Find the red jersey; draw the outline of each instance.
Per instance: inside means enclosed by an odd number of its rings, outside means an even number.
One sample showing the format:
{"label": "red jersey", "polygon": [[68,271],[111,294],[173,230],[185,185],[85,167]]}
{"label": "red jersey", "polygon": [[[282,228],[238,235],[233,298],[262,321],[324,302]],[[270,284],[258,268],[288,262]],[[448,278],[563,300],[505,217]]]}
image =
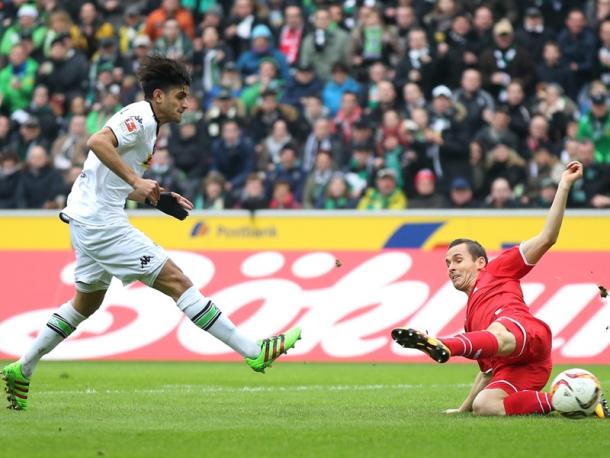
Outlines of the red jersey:
{"label": "red jersey", "polygon": [[495,321],[500,314],[505,315],[529,313],[529,309],[524,301],[520,281],[534,266],[527,264],[518,245],[505,251],[488,263],[486,267],[480,271],[477,279],[468,299],[466,312],[465,325],[466,332],[484,330],[488,328],[491,323]]}

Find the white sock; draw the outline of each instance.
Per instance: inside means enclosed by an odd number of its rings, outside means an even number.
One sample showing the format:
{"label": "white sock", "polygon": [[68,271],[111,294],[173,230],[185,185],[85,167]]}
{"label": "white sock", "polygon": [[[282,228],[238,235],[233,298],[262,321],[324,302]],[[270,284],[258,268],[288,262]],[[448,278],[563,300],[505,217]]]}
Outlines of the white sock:
{"label": "white sock", "polygon": [[261,348],[255,341],[241,333],[230,320],[227,316],[223,314],[210,299],[205,297],[193,286],[183,293],[176,303],[179,308],[199,327],[214,336],[245,357],[251,358],[255,358],[259,355]]}
{"label": "white sock", "polygon": [[58,311],[51,316],[47,324],[39,333],[34,343],[21,359],[23,375],[30,378],[41,358],[41,357],[53,350],[56,346],[71,334],[76,328],[76,327],[87,318],[75,310],[70,300],[59,308]]}

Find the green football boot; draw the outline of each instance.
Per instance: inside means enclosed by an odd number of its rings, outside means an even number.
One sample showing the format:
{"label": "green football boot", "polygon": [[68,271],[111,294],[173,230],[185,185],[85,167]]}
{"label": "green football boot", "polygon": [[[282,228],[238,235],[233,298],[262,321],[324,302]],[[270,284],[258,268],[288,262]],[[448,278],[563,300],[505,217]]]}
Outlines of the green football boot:
{"label": "green football boot", "polygon": [[264,373],[265,369],[270,366],[278,357],[290,350],[301,337],[301,327],[294,327],[285,333],[274,336],[259,342],[261,346],[261,350],[258,357],[252,359],[250,358],[245,358],[246,363],[255,371]]}
{"label": "green football boot", "polygon": [[21,369],[21,362],[17,361],[5,366],[2,371],[2,378],[5,383],[5,390],[9,404],[8,408],[15,410],[27,410],[28,404],[28,396],[30,381],[30,379],[24,376]]}

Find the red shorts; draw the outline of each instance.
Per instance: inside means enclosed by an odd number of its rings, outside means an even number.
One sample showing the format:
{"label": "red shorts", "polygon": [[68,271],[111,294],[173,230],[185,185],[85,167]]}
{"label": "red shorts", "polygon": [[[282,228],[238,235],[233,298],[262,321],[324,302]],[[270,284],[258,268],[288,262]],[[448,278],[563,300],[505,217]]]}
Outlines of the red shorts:
{"label": "red shorts", "polygon": [[516,338],[517,344],[514,352],[511,356],[493,358],[491,362],[492,370],[492,378],[486,389],[496,388],[504,390],[508,394],[525,390],[532,390],[539,391],[544,387],[548,380],[552,370],[551,352],[552,336],[550,329],[546,323],[528,314],[515,314],[511,315],[502,315],[496,320],[506,327]]}

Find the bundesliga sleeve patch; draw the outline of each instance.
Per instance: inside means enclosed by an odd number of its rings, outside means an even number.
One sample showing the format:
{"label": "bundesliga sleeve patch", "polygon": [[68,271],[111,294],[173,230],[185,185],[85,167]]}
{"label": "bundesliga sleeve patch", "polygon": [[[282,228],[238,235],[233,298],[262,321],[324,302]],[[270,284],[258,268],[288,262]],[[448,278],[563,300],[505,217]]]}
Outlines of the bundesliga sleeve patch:
{"label": "bundesliga sleeve patch", "polygon": [[141,128],[143,128],[143,122],[141,116],[130,116],[123,120],[120,124],[120,129],[124,135],[132,134]]}

